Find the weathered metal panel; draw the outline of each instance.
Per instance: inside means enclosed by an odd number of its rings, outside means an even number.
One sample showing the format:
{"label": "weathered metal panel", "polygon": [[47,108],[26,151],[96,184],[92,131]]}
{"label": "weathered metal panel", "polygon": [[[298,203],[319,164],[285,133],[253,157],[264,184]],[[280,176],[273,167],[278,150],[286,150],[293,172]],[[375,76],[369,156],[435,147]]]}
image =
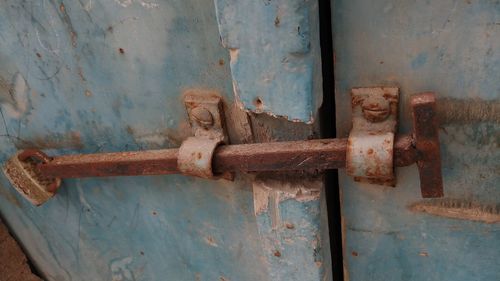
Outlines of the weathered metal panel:
{"label": "weathered metal panel", "polygon": [[[228,51],[221,45],[214,4],[210,1],[177,0],[165,1],[144,0],[14,1],[0,3],[0,97],[2,121],[0,125],[0,161],[4,161],[18,149],[30,147],[45,149],[51,154],[124,151],[176,147],[191,134],[181,94],[193,89],[208,89],[220,94],[229,106],[233,101],[233,82],[238,74],[230,72]],[[67,180],[56,196],[39,208],[33,207],[15,192],[4,177],[0,177],[0,212],[18,237],[37,266],[48,280],[273,280],[274,276],[290,276],[292,271],[269,264],[261,221],[255,217],[251,177],[238,177],[234,182],[204,180],[172,175],[168,176]],[[306,204],[287,197],[281,210],[304,215],[294,224],[298,232],[302,227],[309,231],[304,241],[297,243],[299,251],[283,251],[283,260],[314,274],[300,280],[316,280],[329,273],[329,247],[309,242],[329,239],[322,230],[326,216],[323,198],[315,197]],[[294,107],[278,107],[276,114],[307,121],[317,112],[317,84],[321,75],[311,69],[319,62],[318,53],[304,51],[304,59],[293,59],[290,66],[305,69],[292,73],[298,77],[300,90],[289,96],[283,89],[290,80],[289,76],[276,76],[266,91],[277,91],[272,103],[286,102]],[[230,107],[232,135],[238,130],[243,141],[251,141],[253,128],[256,141],[276,139],[301,138],[312,133],[312,126],[252,115],[252,125],[244,118],[237,119],[238,110]],[[304,19],[317,12],[315,1],[309,1],[306,6],[295,11],[299,4],[294,2],[289,12],[297,17],[293,22],[305,20],[300,26],[313,48],[317,48],[317,26]],[[259,30],[250,36],[274,37],[275,31]],[[265,55],[265,59],[277,60],[282,51]],[[248,53],[246,59],[261,60],[260,53]],[[249,85],[255,75],[245,80],[240,80],[243,85]],[[252,14],[261,16],[264,10],[259,8]],[[308,205],[315,212],[306,212]]]}
{"label": "weathered metal panel", "polygon": [[230,52],[231,56],[230,62],[235,95],[242,107],[255,112],[263,112],[293,120],[312,123],[316,117],[316,110],[321,102],[321,74],[319,36],[318,0],[241,1],[235,0],[215,0],[218,20],[222,43]]}
{"label": "weathered metal panel", "polygon": [[[499,174],[500,152],[498,148],[500,124],[499,107],[500,86],[498,82],[500,70],[500,2],[487,0],[469,1],[397,1],[335,0],[332,10],[335,47],[335,59],[337,123],[339,137],[347,136],[350,128],[349,88],[376,85],[401,87],[401,109],[406,109],[411,93],[434,91],[438,96],[438,118],[441,123],[440,135],[445,199],[421,200],[417,166],[397,169],[398,185],[394,188],[383,188],[354,182],[341,172],[342,210],[345,240],[344,258],[346,277],[353,280],[500,280],[500,262],[498,250],[500,246],[500,224],[489,224],[498,220],[500,199]],[[408,132],[412,126],[410,112],[403,110],[400,114],[400,131]]]}
{"label": "weathered metal panel", "polygon": [[[230,102],[232,97],[227,51],[220,45],[214,7],[209,1],[201,5],[196,1],[90,1],[3,1],[0,10],[0,70],[3,83],[2,93],[2,161],[18,147],[54,148],[54,153],[76,152],[116,151],[178,146],[184,136],[183,121],[187,120],[181,95],[186,88],[207,88],[220,92]],[[249,182],[241,181],[231,183],[196,180],[178,176],[66,181],[57,196],[38,209],[33,207],[12,191],[8,183],[2,178],[0,205],[1,212],[41,271],[50,280],[252,280],[257,277],[266,280],[267,270],[260,260],[260,243],[252,210],[253,200]]]}

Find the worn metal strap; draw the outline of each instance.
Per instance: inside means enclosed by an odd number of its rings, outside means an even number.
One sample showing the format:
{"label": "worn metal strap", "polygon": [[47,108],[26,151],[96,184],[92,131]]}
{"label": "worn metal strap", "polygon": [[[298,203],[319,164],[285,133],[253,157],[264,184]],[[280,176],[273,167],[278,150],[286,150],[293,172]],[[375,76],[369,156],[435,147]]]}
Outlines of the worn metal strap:
{"label": "worn metal strap", "polygon": [[349,136],[346,154],[346,170],[349,175],[353,176],[356,181],[369,182],[369,183],[393,186],[395,185],[394,166],[394,141],[397,122],[397,109],[399,94],[398,88],[392,87],[377,87],[373,88],[358,88],[352,89],[352,93],[353,127]]}
{"label": "worn metal strap", "polygon": [[217,139],[204,138],[200,137],[190,137],[184,141],[179,149],[177,161],[177,165],[180,172],[185,175],[194,176],[202,178],[207,178],[209,179],[214,177],[212,162],[215,150],[218,145],[222,143],[222,141]]}

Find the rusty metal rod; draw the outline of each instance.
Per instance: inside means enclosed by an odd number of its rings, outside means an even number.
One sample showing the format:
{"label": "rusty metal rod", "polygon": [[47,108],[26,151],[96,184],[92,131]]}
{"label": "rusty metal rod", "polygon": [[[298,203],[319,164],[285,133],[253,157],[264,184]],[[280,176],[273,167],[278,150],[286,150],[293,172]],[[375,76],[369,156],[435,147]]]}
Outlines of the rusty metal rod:
{"label": "rusty metal rod", "polygon": [[[214,172],[218,173],[227,172],[244,172],[302,170],[316,169],[320,170],[345,168],[347,143],[347,139],[321,139],[317,140],[297,141],[231,145],[223,145],[217,148],[213,161]],[[177,166],[177,159],[178,149],[164,149],[144,151],[108,153],[69,155],[54,157],[51,161],[39,165],[40,172],[46,177],[70,178],[121,176],[152,175],[171,174],[179,173]],[[394,156],[395,166],[408,166],[417,161],[417,155],[411,136],[398,137],[395,143]]]}

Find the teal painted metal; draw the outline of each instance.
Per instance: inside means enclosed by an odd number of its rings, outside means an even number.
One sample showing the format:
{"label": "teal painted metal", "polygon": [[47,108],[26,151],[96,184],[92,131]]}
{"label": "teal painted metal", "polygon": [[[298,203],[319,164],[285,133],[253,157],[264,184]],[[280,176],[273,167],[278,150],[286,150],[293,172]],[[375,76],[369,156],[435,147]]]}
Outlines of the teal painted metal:
{"label": "teal painted metal", "polygon": [[[321,102],[321,89],[318,5],[317,1],[306,1],[300,0],[256,1],[216,0],[217,16],[222,43],[229,51],[233,90],[239,106],[257,113],[265,112],[271,115],[283,117],[289,120],[312,123],[317,116],[317,109]],[[288,181],[264,180],[254,184],[255,211],[257,218],[257,224],[263,247],[265,262],[269,267],[270,280],[327,280],[332,278],[330,271],[331,267],[327,229],[325,199],[322,195],[322,187],[313,186],[314,194],[301,199],[301,192],[306,192],[314,185],[321,185],[321,181],[313,183],[294,178],[291,190]],[[285,139],[293,137],[291,132],[285,131]],[[311,127],[302,129],[311,131]]]}
{"label": "teal painted metal", "polygon": [[[500,4],[496,1],[392,1],[337,0],[332,7],[336,63],[335,67],[338,137],[347,136],[350,126],[350,107],[349,90],[353,87],[378,85],[399,86],[402,94],[401,108],[406,108],[411,93],[434,91],[438,94],[439,116],[442,127],[440,134],[446,200],[420,201],[417,170],[415,166],[398,169],[398,186],[394,189],[356,183],[340,172],[345,243],[344,255],[348,280],[499,280],[500,223],[488,224],[484,220],[499,217],[500,188],[498,137],[500,122],[498,115],[500,90],[498,80],[500,69]],[[410,112],[400,112],[400,131],[410,131]],[[417,212],[426,204],[435,207],[439,215]],[[454,212],[463,219],[454,219],[444,216]]]}
{"label": "teal painted metal", "polygon": [[[0,101],[3,120],[0,124],[0,161],[4,161],[19,148],[39,147],[52,154],[82,152],[116,151],[176,147],[190,134],[181,95],[187,89],[209,89],[220,93],[228,105],[234,102],[232,82],[237,81],[247,89],[258,78],[251,73],[261,68],[243,70],[253,58],[260,66],[268,59],[278,71],[283,50],[260,57],[261,53],[243,51],[248,41],[240,41],[242,65],[232,62],[231,76],[228,51],[221,45],[214,4],[209,1],[178,0],[164,1],[143,0],[13,1],[0,3]],[[321,247],[321,241],[329,239],[320,220],[327,220],[323,197],[304,202],[288,197],[280,209],[287,214],[301,214],[300,221],[295,222],[295,233],[308,232],[303,237],[290,231],[292,239],[301,238],[300,254],[284,249],[282,258],[273,256],[277,263],[269,260],[270,253],[265,246],[266,233],[274,233],[272,229],[265,229],[253,212],[254,202],[251,177],[240,176],[234,182],[201,180],[180,176],[143,177],[67,180],[55,198],[36,209],[14,192],[4,177],[0,178],[0,211],[37,266],[48,280],[281,280],[294,274],[276,265],[281,260],[311,274],[299,280],[318,280],[329,273],[328,246]],[[283,25],[291,28],[292,23],[300,24],[302,34],[292,34],[287,40],[285,31],[260,29],[248,36],[278,37],[284,40],[278,45],[290,52],[298,48],[303,53],[290,55],[289,67],[303,67],[305,71],[291,71],[298,89],[291,95],[283,90],[291,78],[287,75],[276,75],[263,90],[273,94],[269,108],[277,114],[308,121],[316,114],[320,76],[314,69],[319,57],[315,50],[318,44],[316,22],[309,22],[304,18],[318,12],[314,1],[309,1],[304,8],[296,1],[284,13]],[[252,6],[253,14],[266,18],[264,6]],[[247,31],[255,22],[243,17],[239,27]],[[239,96],[245,102],[253,99],[243,91]],[[220,30],[232,34],[236,32],[227,25]],[[278,133],[283,140],[293,132]],[[219,20],[227,12],[218,9]],[[289,42],[298,46],[287,50]],[[287,23],[288,14],[294,19]]]}
{"label": "teal painted metal", "polygon": [[318,2],[314,0],[243,1],[233,0],[216,0],[218,22],[223,45],[231,52],[231,70],[233,78],[233,86],[235,94],[245,108],[257,112],[265,112],[303,122],[312,122],[316,116],[316,110],[321,102],[321,74],[319,36]]}
{"label": "teal painted metal", "polygon": [[328,228],[326,218],[326,202],[324,195],[323,183],[321,178],[314,180],[305,180],[294,176],[291,180],[285,180],[267,179],[255,181],[253,189],[254,195],[254,208],[257,219],[258,229],[264,251],[264,257],[269,268],[270,280],[332,280],[332,275],[330,271],[331,265],[329,250]]}

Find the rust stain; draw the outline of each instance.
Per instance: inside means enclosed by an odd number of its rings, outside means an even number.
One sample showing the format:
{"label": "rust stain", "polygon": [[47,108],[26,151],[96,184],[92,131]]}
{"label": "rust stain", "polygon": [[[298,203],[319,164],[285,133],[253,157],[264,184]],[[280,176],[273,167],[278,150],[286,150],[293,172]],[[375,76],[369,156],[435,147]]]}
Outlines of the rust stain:
{"label": "rust stain", "polygon": [[352,129],[349,135],[346,153],[346,171],[349,175],[353,176],[355,181],[363,182],[380,185],[395,186],[395,179],[393,166],[394,156],[393,150],[397,120],[397,109],[399,89],[395,87],[374,87],[370,88],[354,88],[351,90],[352,108]]}
{"label": "rust stain", "polygon": [[254,104],[256,108],[256,112],[259,112],[263,110],[264,106],[264,104],[261,98],[259,97],[258,97],[254,99]]}
{"label": "rust stain", "polygon": [[440,124],[470,124],[482,122],[487,122],[500,123],[500,100],[489,100],[489,101],[476,98],[477,99],[466,99],[442,98],[437,100],[437,114]]}
{"label": "rust stain", "polygon": [[488,223],[496,223],[500,222],[500,208],[498,204],[483,204],[479,202],[466,199],[432,199],[414,203],[408,207],[410,211],[425,213],[432,215],[449,218],[466,220],[477,221]]}
{"label": "rust stain", "polygon": [[60,13],[61,11],[63,21],[66,25],[69,33],[72,46],[75,48],[77,47],[77,34],[74,28],[70,18],[65,8],[65,6],[62,2],[59,7]]}
{"label": "rust stain", "polygon": [[4,77],[0,76],[0,97],[2,101],[2,103],[6,103],[11,105],[15,107],[16,103],[14,96],[15,96],[15,91],[13,83],[12,83],[6,79]]}
{"label": "rust stain", "polygon": [[417,162],[419,173],[421,192],[423,198],[432,198],[443,197],[444,193],[441,166],[441,160],[438,129],[438,122],[436,116],[436,102],[434,93],[430,92],[417,94],[412,96],[410,101],[411,105],[413,121],[413,127],[415,139],[415,146],[419,154],[420,158]]}
{"label": "rust stain", "polygon": [[[256,215],[266,212],[274,213],[279,215],[279,208],[280,202],[292,199],[301,202],[306,202],[315,200],[319,200],[322,186],[322,181],[319,177],[318,179],[310,178],[300,179],[291,177],[287,179],[268,179],[259,177],[253,182],[254,206],[254,211]],[[273,223],[273,225],[280,225],[278,216]]]}
{"label": "rust stain", "polygon": [[234,102],[233,105],[223,109],[226,114],[226,125],[230,141],[231,144],[252,143],[254,142],[254,139],[250,117],[246,111],[242,109]]}
{"label": "rust stain", "polygon": [[218,247],[218,245],[215,240],[212,236],[208,236],[204,238],[205,242],[209,245],[213,247]]}
{"label": "rust stain", "polygon": [[75,131],[65,134],[56,134],[52,133],[47,136],[41,136],[32,138],[28,140],[20,139],[14,139],[16,148],[21,149],[37,148],[40,149],[60,149],[65,148],[82,149],[84,146],[81,137],[80,133]]}
{"label": "rust stain", "polygon": [[78,76],[82,82],[85,82],[86,80],[83,70],[80,66],[78,66],[77,71]]}
{"label": "rust stain", "polygon": [[3,167],[3,172],[13,187],[26,199],[36,206],[41,205],[55,195],[55,193],[61,184],[61,178],[53,178],[44,176],[39,170],[39,160],[43,163],[50,161],[50,158],[40,151],[34,150],[27,150],[19,153],[10,158]]}
{"label": "rust stain", "polygon": [[253,112],[249,113],[251,127],[254,140],[258,143],[265,142],[279,141],[300,140],[317,138],[319,134],[316,130],[315,126],[311,123],[297,122],[289,120],[285,117],[281,116],[274,116],[267,113],[265,114],[261,114]]}

